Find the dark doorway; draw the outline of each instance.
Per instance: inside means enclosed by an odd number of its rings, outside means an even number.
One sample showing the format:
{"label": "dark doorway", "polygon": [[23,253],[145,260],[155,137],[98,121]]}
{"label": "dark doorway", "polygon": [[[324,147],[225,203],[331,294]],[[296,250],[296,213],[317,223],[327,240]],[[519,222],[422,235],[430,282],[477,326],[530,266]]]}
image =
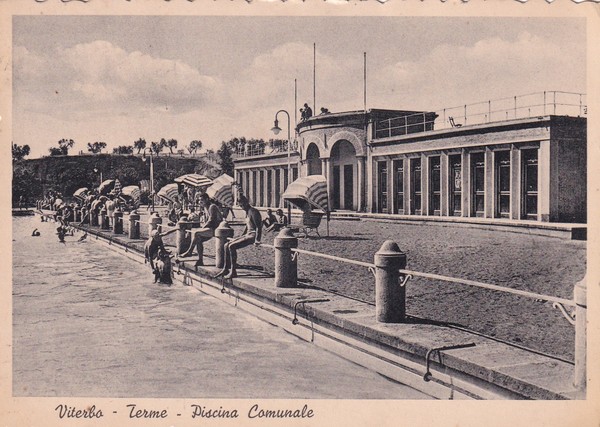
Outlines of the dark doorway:
{"label": "dark doorway", "polygon": [[344,209],[349,210],[353,209],[353,165],[344,165]]}
{"label": "dark doorway", "polygon": [[340,167],[338,166],[334,166],[333,169],[333,209],[340,209]]}

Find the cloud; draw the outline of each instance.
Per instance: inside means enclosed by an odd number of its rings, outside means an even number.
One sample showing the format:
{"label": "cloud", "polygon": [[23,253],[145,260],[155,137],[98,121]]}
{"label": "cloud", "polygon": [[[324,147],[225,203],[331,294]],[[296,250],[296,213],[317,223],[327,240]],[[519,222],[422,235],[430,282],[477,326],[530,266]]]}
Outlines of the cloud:
{"label": "cloud", "polygon": [[436,46],[426,55],[415,61],[403,61],[387,66],[375,73],[369,84],[373,89],[371,100],[387,106],[433,109],[535,92],[552,90],[585,91],[585,46],[566,42],[560,46],[523,31],[514,41],[497,37],[480,40],[471,46],[445,44]]}
{"label": "cloud", "polygon": [[217,96],[221,83],[217,78],[200,74],[197,70],[183,61],[158,58],[137,51],[129,52],[108,42],[99,40],[66,48],[60,48],[48,53],[34,53],[22,47],[16,47],[14,51],[15,94],[25,107],[40,112],[51,102],[52,110],[48,114],[76,114],[81,111],[141,112],[156,109],[171,109],[175,111],[184,111],[208,104]]}

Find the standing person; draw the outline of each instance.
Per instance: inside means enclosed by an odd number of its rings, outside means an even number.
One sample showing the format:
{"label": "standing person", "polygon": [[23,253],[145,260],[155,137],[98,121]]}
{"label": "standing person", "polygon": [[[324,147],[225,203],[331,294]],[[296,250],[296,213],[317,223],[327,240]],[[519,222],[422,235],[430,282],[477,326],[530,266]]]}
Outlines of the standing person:
{"label": "standing person", "polygon": [[203,266],[203,243],[208,240],[214,237],[215,230],[219,225],[223,219],[220,211],[218,207],[205,192],[200,196],[200,202],[201,206],[204,211],[204,219],[200,224],[199,228],[191,230],[192,236],[192,240],[189,249],[180,255],[183,257],[188,257],[192,255],[195,247],[196,247],[199,257],[196,266]]}
{"label": "standing person", "polygon": [[107,215],[109,219],[109,224],[112,228],[113,225],[114,219],[114,214],[116,207],[115,201],[113,200],[113,196],[109,196],[111,197],[105,202],[105,207],[107,211]]}
{"label": "standing person", "polygon": [[246,226],[241,236],[233,239],[226,243],[224,247],[225,263],[224,267],[214,278],[223,276],[226,280],[237,276],[237,251],[252,244],[259,245],[262,237],[262,218],[260,212],[255,208],[251,206],[248,200],[245,196],[240,196],[238,200],[239,205],[246,213]]}

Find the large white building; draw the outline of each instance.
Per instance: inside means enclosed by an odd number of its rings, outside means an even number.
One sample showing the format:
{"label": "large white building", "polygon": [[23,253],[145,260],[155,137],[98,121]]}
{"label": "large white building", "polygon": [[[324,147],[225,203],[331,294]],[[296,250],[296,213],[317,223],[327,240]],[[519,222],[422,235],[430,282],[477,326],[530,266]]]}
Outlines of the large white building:
{"label": "large white building", "polygon": [[282,195],[289,182],[301,176],[320,174],[327,178],[330,209],[397,215],[500,218],[560,222],[586,222],[586,143],[586,108],[583,102],[584,95],[574,94],[563,95],[564,102],[556,99],[562,92],[545,92],[528,105],[519,98],[514,96],[514,106],[496,110],[491,102],[475,111],[473,106],[463,106],[458,114],[450,109],[433,112],[375,109],[318,115],[296,125],[296,138],[289,153],[286,148],[258,153],[247,150],[238,153],[234,159],[236,179],[242,190],[256,206],[283,207]]}

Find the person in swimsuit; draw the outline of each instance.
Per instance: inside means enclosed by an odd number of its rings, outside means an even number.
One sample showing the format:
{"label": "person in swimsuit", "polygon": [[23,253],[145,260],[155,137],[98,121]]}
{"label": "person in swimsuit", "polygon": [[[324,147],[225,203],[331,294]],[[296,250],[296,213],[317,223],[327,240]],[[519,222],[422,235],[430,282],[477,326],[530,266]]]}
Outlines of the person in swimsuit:
{"label": "person in swimsuit", "polygon": [[260,212],[255,208],[251,206],[247,198],[242,195],[238,201],[240,206],[246,213],[246,226],[241,236],[234,238],[225,244],[224,248],[225,264],[223,268],[214,278],[223,276],[226,280],[237,276],[237,251],[252,244],[259,245],[262,237],[262,218]]}
{"label": "person in swimsuit", "polygon": [[204,216],[205,220],[201,223],[199,228],[195,228],[191,230],[192,238],[191,243],[187,251],[186,251],[179,256],[182,258],[192,256],[195,246],[200,256],[195,266],[203,266],[203,243],[214,237],[215,231],[223,219],[220,211],[216,204],[212,202],[209,196],[205,193],[203,193],[200,198],[200,203],[204,211]]}

